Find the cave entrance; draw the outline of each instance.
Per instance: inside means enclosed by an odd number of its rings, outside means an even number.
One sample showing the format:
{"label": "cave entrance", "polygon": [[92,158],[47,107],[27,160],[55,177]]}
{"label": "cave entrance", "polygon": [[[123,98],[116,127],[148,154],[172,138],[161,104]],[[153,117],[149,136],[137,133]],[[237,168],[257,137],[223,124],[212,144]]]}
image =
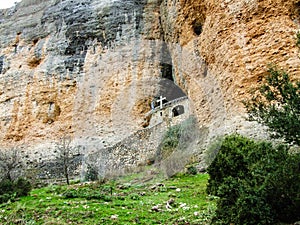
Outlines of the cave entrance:
{"label": "cave entrance", "polygon": [[194,24],[193,29],[195,34],[199,36],[202,32],[202,25],[200,24]]}
{"label": "cave entrance", "polygon": [[187,96],[186,95],[182,89],[177,85],[176,84],[176,76],[171,53],[167,44],[163,43],[160,50],[161,51],[160,56],[159,68],[158,69],[160,73],[159,89],[157,93],[156,92],[156,96],[161,96],[165,99],[163,103],[164,104],[166,103],[182,97]]}
{"label": "cave entrance", "polygon": [[168,63],[160,63],[161,77],[160,81],[159,82],[159,91],[158,96],[162,96],[166,98],[166,102],[172,101],[178,98],[186,96],[186,95],[182,89],[178,86],[176,84],[174,80],[174,76],[175,77],[173,73],[174,72],[172,63],[170,62]]}
{"label": "cave entrance", "polygon": [[173,73],[173,68],[172,64],[162,63],[160,64],[161,70],[161,77],[172,81],[174,82]]}

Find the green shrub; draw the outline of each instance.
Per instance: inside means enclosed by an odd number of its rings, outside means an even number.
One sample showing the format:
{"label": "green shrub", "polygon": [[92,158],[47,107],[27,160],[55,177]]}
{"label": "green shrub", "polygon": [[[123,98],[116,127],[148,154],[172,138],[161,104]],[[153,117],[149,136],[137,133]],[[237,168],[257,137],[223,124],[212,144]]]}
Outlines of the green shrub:
{"label": "green shrub", "polygon": [[13,181],[6,179],[0,181],[0,203],[4,203],[10,200],[14,200],[16,197],[27,196],[31,190],[33,188],[32,187],[29,181],[28,181],[23,178],[18,178],[18,180],[14,181]]}
{"label": "green shrub", "polygon": [[299,166],[300,158],[300,154],[289,155],[287,147],[282,145],[273,147],[271,143],[263,142],[255,142],[247,138],[237,135],[232,135],[226,137],[222,144],[218,154],[207,170],[210,176],[209,182],[207,188],[208,193],[219,197],[217,204],[217,208],[216,215],[213,221],[216,224],[274,224],[278,222],[283,222],[290,223],[300,220],[300,170]]}
{"label": "green shrub", "polygon": [[0,204],[10,201],[13,201],[15,199],[14,196],[15,195],[9,194],[2,194],[4,195],[0,195]]}
{"label": "green shrub", "polygon": [[174,153],[170,155],[167,159],[163,160],[161,164],[161,168],[164,173],[168,178],[172,177],[178,173],[180,171],[184,170],[185,166],[190,162],[191,156],[192,155],[187,152],[185,152],[175,151]]}
{"label": "green shrub", "polygon": [[17,179],[19,180],[15,181],[14,186],[14,192],[16,193],[17,197],[22,196],[27,196],[30,191],[31,191],[32,187],[30,182],[23,178],[19,178]]}
{"label": "green shrub", "polygon": [[104,194],[102,190],[100,189],[94,189],[82,187],[82,188],[73,189],[69,189],[63,193],[63,196],[68,199],[77,198],[83,198],[89,200],[96,199],[98,200],[111,201],[111,197]]}
{"label": "green shrub", "polygon": [[247,180],[239,180],[231,176],[224,179],[224,182],[220,186],[218,190],[218,196],[220,197],[217,202],[217,206],[216,215],[213,219],[213,224],[238,224],[242,225],[247,224],[247,225],[268,224],[274,224],[274,215],[271,208],[264,195],[264,189],[256,188],[250,185]]}
{"label": "green shrub", "polygon": [[160,161],[165,159],[171,155],[175,150],[177,147],[179,143],[180,133],[180,125],[176,125],[169,128],[165,134],[159,147],[157,154],[157,160]]}
{"label": "green shrub", "polygon": [[218,154],[211,164],[208,168],[208,172],[210,175],[209,183],[207,188],[207,192],[213,195],[217,195],[218,188],[223,182],[225,178],[230,176],[240,178],[244,178],[248,176],[249,172],[247,167],[247,163],[245,160],[245,153],[249,151],[249,148],[254,148],[256,147],[254,142],[240,136],[236,135],[226,137],[221,146]]}
{"label": "green shrub", "polygon": [[0,195],[5,195],[3,194],[10,193],[8,194],[12,193],[14,188],[12,187],[14,186],[12,181],[7,179],[2,179],[4,180],[0,181]]}
{"label": "green shrub", "polygon": [[250,121],[256,121],[261,124],[267,126],[271,137],[279,138],[290,144],[300,146],[300,129],[299,131],[300,123],[300,82],[292,80],[287,72],[279,69],[275,66],[271,65],[268,70],[268,76],[264,79],[263,83],[252,95],[252,99],[244,104],[247,110]]}
{"label": "green shrub", "polygon": [[196,175],[198,172],[197,168],[194,166],[190,166],[187,168],[187,172],[186,173],[190,175]]}
{"label": "green shrub", "polygon": [[291,155],[277,167],[275,172],[271,173],[267,177],[265,189],[267,190],[267,201],[271,204],[274,211],[277,212],[277,219],[288,223],[298,221],[300,220],[300,158],[300,153]]}
{"label": "green shrub", "polygon": [[140,195],[136,193],[131,193],[129,196],[130,199],[135,200],[140,200]]}
{"label": "green shrub", "polygon": [[192,162],[192,158],[194,155],[195,146],[198,145],[203,138],[202,135],[205,136],[206,129],[199,130],[196,118],[190,116],[189,118],[177,125],[168,128],[160,144],[156,153],[155,161],[159,164],[162,170],[167,177],[171,177],[175,175],[175,174],[184,170],[186,165]]}
{"label": "green shrub", "polygon": [[68,198],[66,199],[78,198],[79,196],[78,191],[75,189],[72,189],[68,190],[63,193],[63,197]]}

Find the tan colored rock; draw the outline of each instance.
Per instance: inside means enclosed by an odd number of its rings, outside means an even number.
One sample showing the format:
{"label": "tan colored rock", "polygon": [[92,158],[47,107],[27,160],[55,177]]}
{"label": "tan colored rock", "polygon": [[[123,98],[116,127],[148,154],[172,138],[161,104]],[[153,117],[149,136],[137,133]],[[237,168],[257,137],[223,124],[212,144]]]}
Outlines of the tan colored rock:
{"label": "tan colored rock", "polygon": [[267,64],[273,63],[286,70],[295,78],[300,78],[299,49],[296,45],[296,33],[300,26],[299,9],[295,1],[273,0],[205,0],[201,1],[183,0],[148,0],[145,4],[128,1],[85,1],[78,0],[68,1],[36,1],[24,0],[13,9],[2,10],[0,18],[0,56],[3,60],[0,77],[0,146],[20,144],[29,145],[31,150],[46,148],[50,148],[56,140],[66,133],[72,135],[76,144],[86,145],[89,150],[99,149],[112,145],[149,124],[150,118],[144,118],[145,113],[150,109],[149,105],[152,99],[159,91],[160,71],[161,63],[172,64],[175,82],[183,89],[190,99],[190,104],[201,125],[210,127],[210,137],[237,131],[249,135],[257,131],[252,125],[244,121],[244,109],[241,101],[250,97],[250,90],[258,85],[266,74]]}

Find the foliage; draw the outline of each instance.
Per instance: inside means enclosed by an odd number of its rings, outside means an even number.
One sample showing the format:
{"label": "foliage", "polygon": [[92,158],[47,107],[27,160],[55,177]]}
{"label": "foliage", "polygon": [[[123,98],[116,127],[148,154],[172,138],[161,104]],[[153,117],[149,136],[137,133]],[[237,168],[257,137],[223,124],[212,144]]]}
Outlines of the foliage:
{"label": "foliage", "polygon": [[[209,224],[214,213],[215,209],[215,200],[205,194],[205,189],[208,178],[208,174],[200,174],[193,176],[178,176],[168,180],[162,180],[160,176],[156,177],[152,180],[145,183],[145,177],[148,173],[146,171],[142,177],[141,174],[135,174],[121,178],[113,182],[109,182],[102,185],[95,183],[91,183],[63,186],[51,186],[33,190],[30,196],[23,197],[17,202],[0,205],[0,224],[83,224],[87,225],[92,224],[164,224],[168,225],[175,224],[188,224],[192,225],[205,224]],[[172,198],[173,203],[170,208],[166,210],[166,203]],[[155,206],[159,207],[157,211],[151,210]],[[160,191],[159,187],[164,187],[165,191]],[[111,194],[111,187],[113,187],[113,194]]]}
{"label": "foliage", "polygon": [[21,196],[26,196],[30,192],[31,186],[30,182],[20,177],[15,181],[16,177],[20,176],[20,170],[22,166],[22,162],[20,154],[20,148],[14,147],[8,150],[0,152],[0,163],[1,173],[3,174],[2,179],[0,182],[0,203],[4,203],[8,201],[12,201]]}
{"label": "foliage", "polygon": [[15,181],[12,181],[8,179],[4,179],[1,181],[0,182],[0,203],[4,203],[10,200],[13,201],[15,198],[23,196],[27,196],[31,190],[31,183],[23,178],[19,178]]}
{"label": "foliage", "polygon": [[14,183],[14,192],[16,193],[17,197],[23,196],[27,196],[31,190],[32,188],[32,187],[31,183],[27,180],[23,178],[18,178]]}
{"label": "foliage", "polygon": [[197,142],[200,142],[200,132],[197,126],[197,120],[193,117],[191,117],[179,124],[168,128],[158,148],[156,156],[156,162],[160,163],[162,169],[168,177],[172,177],[177,173],[183,170],[188,163],[190,163],[192,156],[193,156],[194,146]]}
{"label": "foliage", "polygon": [[173,153],[166,159],[161,162],[161,168],[164,173],[168,178],[172,177],[184,169],[187,164],[189,163],[191,156],[189,153],[185,152],[182,152],[176,151]]}
{"label": "foliage", "polygon": [[170,156],[173,151],[175,151],[175,150],[179,143],[180,133],[180,125],[176,125],[169,128],[165,134],[159,147],[159,149],[157,155],[157,160],[160,161],[167,158],[169,156]]}
{"label": "foliage", "polygon": [[198,172],[197,168],[194,166],[190,166],[188,167],[187,168],[187,172],[186,173],[190,175],[196,175]]}
{"label": "foliage", "polygon": [[208,193],[219,197],[217,204],[216,216],[214,219],[214,224],[274,224],[277,222],[293,222],[300,219],[299,210],[300,212],[300,167],[299,169],[300,154],[295,154],[289,155],[287,147],[282,145],[273,147],[271,143],[263,142],[255,142],[247,138],[237,135],[232,135],[225,138],[223,142],[216,158],[208,168],[208,172],[210,176],[209,182],[207,188]]}
{"label": "foliage", "polygon": [[292,82],[286,72],[278,70],[275,66],[268,68],[269,75],[266,79],[265,84],[261,86],[258,92],[250,101],[245,103],[249,116],[250,120],[258,121],[260,123],[267,126],[271,132],[272,137],[285,139],[285,141],[291,144],[295,144],[300,145],[300,129],[299,131],[300,123],[300,82]]}
{"label": "foliage", "polygon": [[160,161],[165,159],[171,155],[174,151],[183,151],[189,148],[189,145],[198,139],[199,133],[197,126],[197,122],[195,118],[194,117],[190,117],[181,123],[180,124],[169,127],[165,134],[162,140],[158,149],[157,156],[157,160]]}
{"label": "foliage", "polygon": [[83,198],[89,200],[93,199],[104,200],[108,200],[108,198],[98,190],[95,190],[87,188],[79,188],[75,189],[70,189],[64,192],[63,195],[64,197],[68,199],[77,198]]}

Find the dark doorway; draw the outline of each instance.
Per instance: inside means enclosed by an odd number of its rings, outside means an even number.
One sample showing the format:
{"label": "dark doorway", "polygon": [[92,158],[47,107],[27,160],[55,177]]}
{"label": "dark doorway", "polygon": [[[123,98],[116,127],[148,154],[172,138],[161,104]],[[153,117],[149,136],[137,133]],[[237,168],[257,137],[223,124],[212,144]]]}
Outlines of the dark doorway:
{"label": "dark doorway", "polygon": [[171,64],[163,63],[161,63],[161,77],[172,81],[174,82],[173,75],[173,68]]}
{"label": "dark doorway", "polygon": [[179,116],[180,115],[184,114],[185,110],[184,112],[184,106],[180,105],[177,106],[172,109],[172,116],[175,117]]}

